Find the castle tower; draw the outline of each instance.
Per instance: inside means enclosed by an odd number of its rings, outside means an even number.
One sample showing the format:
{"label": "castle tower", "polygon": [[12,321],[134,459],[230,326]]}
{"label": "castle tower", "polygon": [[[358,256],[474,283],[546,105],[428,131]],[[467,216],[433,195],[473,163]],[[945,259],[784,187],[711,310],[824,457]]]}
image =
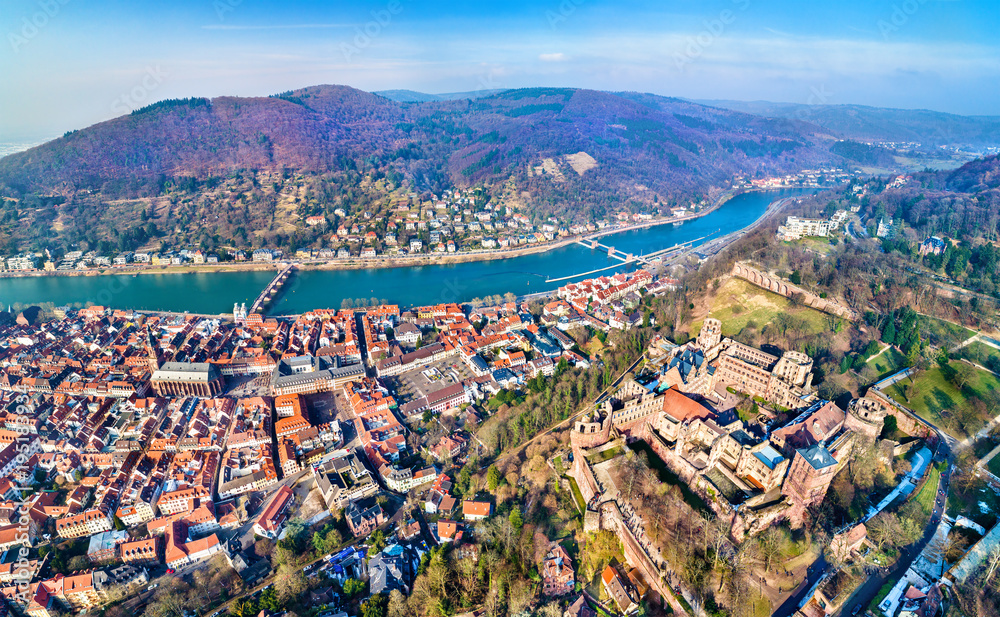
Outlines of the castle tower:
{"label": "castle tower", "polygon": [[877,400],[866,396],[852,401],[849,407],[844,427],[873,439],[877,439],[881,433],[888,410],[884,405]]}
{"label": "castle tower", "polygon": [[720,344],[721,340],[721,328],[722,324],[720,320],[712,318],[706,318],[696,340],[697,344],[702,350],[706,352]]}
{"label": "castle tower", "polygon": [[792,385],[801,386],[808,388],[811,384],[813,361],[811,357],[803,353],[794,351],[787,351],[781,357],[773,370],[773,374]]}

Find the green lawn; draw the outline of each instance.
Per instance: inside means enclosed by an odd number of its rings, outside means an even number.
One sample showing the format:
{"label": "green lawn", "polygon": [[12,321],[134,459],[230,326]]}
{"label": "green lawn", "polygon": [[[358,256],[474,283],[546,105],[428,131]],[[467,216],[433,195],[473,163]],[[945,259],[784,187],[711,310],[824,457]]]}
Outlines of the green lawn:
{"label": "green lawn", "polygon": [[931,344],[939,347],[944,346],[949,348],[960,343],[972,336],[974,332],[961,326],[942,320],[922,315],[920,315],[919,320],[921,333]]}
{"label": "green lawn", "polygon": [[989,471],[995,476],[1000,477],[1000,453],[990,459],[986,466]]}
{"label": "green lawn", "polygon": [[553,459],[553,465],[555,469],[557,474],[562,475],[567,470],[563,467],[562,456],[558,456]]}
{"label": "green lawn", "polygon": [[593,466],[619,456],[624,452],[620,446],[616,446],[589,456],[586,458]]}
{"label": "green lawn", "polygon": [[926,516],[930,515],[933,509],[940,479],[941,470],[937,465],[931,465],[928,477],[921,490],[912,498],[921,505],[922,510]]}
{"label": "green lawn", "polygon": [[887,394],[912,410],[922,417],[941,428],[953,436],[961,438],[973,434],[985,425],[986,419],[968,413],[971,409],[968,403],[969,396],[982,395],[1000,388],[1000,381],[993,375],[985,371],[973,369],[972,377],[961,391],[947,378],[942,368],[936,366],[926,371],[921,371],[911,385],[908,378],[886,389]]}
{"label": "green lawn", "polygon": [[[742,279],[731,278],[715,294],[710,316],[722,320],[724,336],[731,336],[738,334],[752,320],[759,329],[774,321],[775,317],[780,313],[785,313],[801,321],[802,328],[810,334],[817,334],[829,331],[830,315],[805,307],[793,307],[788,298],[765,290]],[[701,323],[694,323],[691,332],[696,332],[701,328]]]}
{"label": "green lawn", "polygon": [[586,510],[586,503],[575,479],[570,476],[565,476],[569,481],[575,502],[581,514],[583,514]]}
{"label": "green lawn", "polygon": [[878,374],[878,379],[882,379],[898,371],[906,366],[906,359],[895,347],[891,347],[876,357],[868,360],[867,364],[875,369]]}
{"label": "green lawn", "polygon": [[797,244],[802,247],[824,254],[829,254],[834,248],[829,238],[809,237],[798,240]]}
{"label": "green lawn", "polygon": [[987,366],[987,362],[988,358],[993,357],[1000,358],[1000,351],[977,340],[963,348],[958,353],[961,357],[965,358],[980,365]]}

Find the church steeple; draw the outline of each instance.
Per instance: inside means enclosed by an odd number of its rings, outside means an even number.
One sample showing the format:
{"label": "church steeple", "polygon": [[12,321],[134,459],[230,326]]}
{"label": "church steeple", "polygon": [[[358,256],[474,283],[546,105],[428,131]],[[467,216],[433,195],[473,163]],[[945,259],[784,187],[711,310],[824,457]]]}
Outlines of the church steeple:
{"label": "church steeple", "polygon": [[154,372],[160,368],[159,358],[156,350],[157,346],[156,342],[149,327],[146,326],[147,339],[146,344],[150,370]]}

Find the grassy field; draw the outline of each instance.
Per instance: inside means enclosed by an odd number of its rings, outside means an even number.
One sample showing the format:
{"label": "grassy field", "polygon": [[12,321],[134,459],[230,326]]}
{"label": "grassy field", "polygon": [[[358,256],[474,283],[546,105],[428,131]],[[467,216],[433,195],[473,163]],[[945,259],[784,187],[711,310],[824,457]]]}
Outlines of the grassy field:
{"label": "grassy field", "polygon": [[931,465],[928,477],[921,489],[913,498],[921,507],[924,514],[928,517],[933,510],[935,500],[940,480],[941,470],[937,465]]}
{"label": "grassy field", "polygon": [[958,344],[972,336],[974,332],[958,325],[945,321],[920,314],[919,318],[921,334],[925,338],[933,345],[951,347]]}
{"label": "grassy field", "polygon": [[594,454],[587,457],[587,459],[593,466],[621,455],[623,452],[622,448],[617,446]]}
{"label": "grassy field", "polygon": [[802,247],[823,254],[828,254],[832,251],[834,247],[831,243],[829,238],[811,237],[798,240],[797,244]]}
{"label": "grassy field", "polygon": [[573,477],[566,476],[569,482],[573,494],[574,500],[581,514],[583,514],[586,510],[587,506],[577,483]]}
{"label": "grassy field", "polygon": [[995,476],[1000,477],[1000,453],[990,459],[986,466],[989,471]]}
{"label": "grassy field", "polygon": [[600,355],[604,348],[604,345],[595,335],[587,344],[582,347],[584,351],[592,357],[596,357]]}
{"label": "grassy field", "polygon": [[906,366],[906,359],[895,347],[891,347],[879,355],[868,360],[867,364],[875,369],[878,373],[878,379],[881,379],[896,372]]}
{"label": "grassy field", "polygon": [[[752,321],[760,328],[774,321],[775,316],[781,312],[802,320],[804,329],[810,333],[817,334],[829,331],[830,315],[805,307],[793,307],[789,299],[765,290],[741,279],[731,278],[715,293],[710,311],[710,316],[721,320],[723,325],[723,335],[730,336],[737,334]],[[692,332],[699,332],[701,325],[701,321],[692,325]]]}
{"label": "grassy field", "polygon": [[958,355],[971,361],[981,365],[988,366],[986,363],[988,358],[993,357],[1000,358],[1000,350],[985,344],[978,340],[968,345],[958,352]]}
{"label": "grassy field", "polygon": [[972,377],[961,391],[949,381],[940,366],[919,373],[912,384],[906,379],[886,389],[886,393],[930,422],[938,426],[953,436],[961,438],[975,433],[985,425],[986,419],[980,419],[963,426],[957,425],[952,413],[957,407],[967,405],[969,396],[975,394],[983,395],[989,391],[1000,389],[1000,380],[988,372],[975,369]]}

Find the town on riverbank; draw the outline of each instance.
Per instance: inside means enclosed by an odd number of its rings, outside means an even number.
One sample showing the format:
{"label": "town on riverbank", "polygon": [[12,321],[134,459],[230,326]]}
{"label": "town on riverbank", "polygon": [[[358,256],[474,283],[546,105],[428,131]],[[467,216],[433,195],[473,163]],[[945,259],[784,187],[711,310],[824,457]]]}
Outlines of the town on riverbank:
{"label": "town on riverbank", "polygon": [[[318,306],[337,308],[348,302],[370,304],[385,299],[407,307],[437,301],[456,302],[503,295],[509,291],[520,297],[541,297],[555,290],[559,280],[583,279],[590,273],[601,274],[642,266],[655,274],[677,265],[692,267],[740,235],[731,231],[753,225],[758,219],[786,202],[779,191],[746,192],[731,199],[719,199],[719,207],[692,217],[679,226],[668,224],[652,224],[643,229],[604,233],[601,237],[563,242],[559,249],[533,248],[531,254],[509,259],[445,265],[437,264],[404,268],[375,268],[363,270],[324,269],[308,262],[296,264],[296,274],[284,286],[281,293],[268,299],[267,311],[280,314],[297,314]],[[228,311],[227,300],[250,303],[276,272],[293,262],[276,261],[238,264],[233,272],[204,272],[235,264],[167,267],[188,277],[149,276],[163,271],[150,267],[145,277],[108,269],[109,276],[39,276],[10,279],[0,296],[0,302],[49,303],[54,307],[94,304],[123,308],[136,308],[216,315]]]}
{"label": "town on riverbank", "polygon": [[[211,251],[198,248],[183,248],[172,251],[148,249],[122,252],[116,255],[101,254],[96,250],[68,252],[58,257],[47,253],[21,253],[0,262],[0,277],[39,276],[90,276],[99,275],[253,271],[270,267],[276,262],[294,262],[302,269],[364,269],[442,265],[518,257],[554,250],[575,242],[586,242],[609,235],[667,224],[678,225],[710,214],[735,196],[743,193],[790,188],[819,188],[818,175],[823,174],[826,182],[845,181],[851,174],[837,170],[822,170],[777,178],[735,180],[732,187],[709,200],[647,212],[618,212],[614,217],[583,224],[562,223],[553,217],[539,224],[510,208],[494,209],[489,202],[476,207],[472,191],[447,191],[441,196],[431,196],[432,207],[402,213],[390,219],[386,225],[377,227],[369,211],[352,218],[338,209],[337,220],[341,222],[329,237],[329,247],[288,251],[275,248],[228,248]],[[306,226],[327,226],[326,218],[317,216],[305,218]]]}
{"label": "town on riverbank", "polygon": [[[700,607],[810,617],[837,614],[932,614],[981,575],[996,543],[1000,495],[992,485],[1000,440],[990,413],[1000,386],[1000,345],[985,324],[976,330],[899,305],[881,314],[811,274],[858,251],[880,260],[849,198],[760,194],[760,207],[709,248],[683,241],[666,253],[615,249],[622,272],[565,277],[551,291],[402,306],[376,300],[285,314],[268,311],[296,280],[291,263],[261,274],[258,293],[222,316],[143,311],[99,305],[0,313],[0,401],[9,438],[0,456],[28,461],[4,468],[6,482],[26,489],[10,515],[35,521],[26,538],[10,538],[27,559],[4,594],[11,609],[45,617],[63,609],[159,614],[170,605],[205,615],[244,617],[277,607],[313,615],[422,612],[442,602],[474,611],[492,601],[489,580],[508,577],[505,600],[532,612],[698,613]],[[485,575],[455,590],[433,586],[434,576],[454,580],[481,567]],[[947,395],[956,413],[935,405]],[[825,207],[824,216],[799,216]]]}
{"label": "town on riverbank", "polygon": [[[14,609],[47,616],[58,609],[158,612],[168,600],[207,615],[245,615],[280,604],[323,615],[462,598],[455,592],[427,587],[433,566],[458,577],[466,560],[496,564],[490,556],[524,552],[508,575],[526,590],[507,597],[528,607],[570,607],[628,615],[638,607],[695,615],[707,589],[723,589],[710,601],[805,616],[870,607],[885,614],[939,606],[949,580],[959,585],[975,571],[994,535],[984,517],[963,507],[945,515],[948,493],[974,490],[955,460],[969,446],[907,405],[907,391],[896,386],[915,374],[909,369],[862,392],[832,396],[825,355],[802,336],[837,341],[863,335],[863,317],[845,305],[753,264],[737,261],[705,304],[679,304],[681,281],[643,269],[564,283],[550,298],[403,307],[383,304],[269,317],[262,310],[291,270],[284,267],[250,306],[238,303],[226,317],[85,307],[51,316],[27,309],[0,327],[0,395],[10,439],[0,457],[25,452],[26,462],[5,468],[5,482],[33,488],[11,514],[35,521],[23,539],[26,561],[4,596]],[[893,345],[864,351],[872,363],[907,348],[913,315],[893,314]],[[793,328],[756,347],[746,333],[756,318]],[[488,602],[489,590],[472,583],[466,603]],[[946,548],[957,537],[969,540],[963,549]]]}
{"label": "town on riverbank", "polygon": [[[15,576],[6,599],[31,614],[51,614],[62,605],[78,610],[159,610],[161,585],[173,587],[180,603],[208,614],[323,602],[318,613],[415,602],[430,563],[447,555],[446,569],[508,549],[496,533],[543,535],[536,547],[541,590],[522,601],[539,606],[562,602],[626,615],[642,604],[694,615],[700,594],[682,565],[722,563],[721,577],[740,553],[762,588],[747,601],[812,616],[818,606],[841,606],[857,578],[855,563],[878,568],[925,528],[986,534],[971,518],[942,518],[954,440],[876,388],[843,407],[818,395],[812,356],[792,350],[777,356],[726,337],[733,325],[708,317],[689,341],[653,333],[677,281],[655,279],[641,271],[565,284],[551,302],[321,310],[275,319],[237,306],[228,320],[87,307],[46,322],[28,310],[0,329],[1,399],[11,440],[1,456],[24,451],[27,461],[4,472],[8,483],[36,488],[14,510],[35,522],[23,539],[27,563]],[[813,521],[828,500],[840,500],[860,464],[875,470],[868,506],[829,540],[829,555],[816,554]],[[932,606],[941,599],[924,590],[923,569],[894,586],[884,601]],[[680,538],[695,535],[719,551],[713,555]],[[192,593],[206,576],[217,582],[210,593]],[[546,395],[554,407],[526,411]],[[740,269],[732,280],[752,280],[753,274]],[[962,560],[954,576],[971,568]]]}

